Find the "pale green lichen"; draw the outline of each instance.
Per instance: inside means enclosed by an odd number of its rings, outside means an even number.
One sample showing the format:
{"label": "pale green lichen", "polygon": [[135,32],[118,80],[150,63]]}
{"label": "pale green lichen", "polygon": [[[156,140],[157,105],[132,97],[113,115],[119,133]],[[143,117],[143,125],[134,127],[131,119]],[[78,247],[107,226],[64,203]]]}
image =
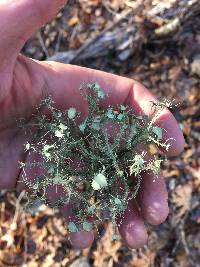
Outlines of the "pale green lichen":
{"label": "pale green lichen", "polygon": [[[164,142],[163,139],[163,129],[157,126],[155,122],[160,113],[165,107],[170,105],[169,101],[165,102],[152,104],[152,115],[148,116],[142,115],[133,115],[133,110],[129,107],[125,105],[120,105],[116,107],[111,106],[106,109],[102,109],[99,102],[107,96],[97,83],[82,85],[80,89],[81,94],[88,101],[89,112],[87,118],[78,125],[77,119],[82,115],[76,108],[72,107],[64,111],[59,110],[55,108],[55,104],[51,98],[45,99],[38,108],[38,112],[35,116],[36,123],[33,125],[38,129],[32,133],[33,138],[30,142],[25,144],[25,152],[41,156],[39,161],[21,163],[22,173],[23,180],[30,190],[27,194],[28,203],[31,204],[34,199],[40,199],[54,208],[60,208],[70,203],[71,212],[76,219],[72,219],[68,224],[68,230],[71,232],[76,232],[81,229],[89,231],[100,222],[106,219],[112,220],[115,229],[116,227],[116,219],[123,214],[127,206],[129,200],[136,197],[142,177],[143,172],[152,172],[157,175],[160,171],[161,164],[166,157],[161,156],[151,155],[146,158],[149,145],[156,145],[166,150],[170,147],[170,139]],[[50,186],[62,187],[64,194],[51,204],[46,199],[45,193]],[[35,177],[34,181],[30,182],[26,174],[27,170],[36,166],[46,169],[44,174]],[[42,108],[48,109],[48,115],[41,115]],[[75,165],[71,164],[75,159],[78,163]],[[113,125],[109,128],[112,134],[108,131],[108,124]],[[30,128],[30,123],[24,126]],[[137,148],[142,145],[142,151]],[[135,179],[131,179],[134,175]]]}
{"label": "pale green lichen", "polygon": [[91,183],[93,189],[95,190],[99,190],[103,188],[103,187],[107,187],[108,186],[107,179],[104,175],[105,174],[100,173],[96,175],[92,181],[92,185]]}

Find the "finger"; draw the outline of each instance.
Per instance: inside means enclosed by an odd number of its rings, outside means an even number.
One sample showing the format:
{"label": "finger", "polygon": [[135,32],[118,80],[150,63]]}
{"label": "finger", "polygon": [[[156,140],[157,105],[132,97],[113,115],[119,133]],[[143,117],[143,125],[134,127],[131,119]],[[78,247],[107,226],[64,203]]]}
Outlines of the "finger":
{"label": "finger", "polygon": [[[78,249],[82,249],[87,248],[91,246],[94,240],[94,235],[92,231],[89,232],[82,230],[77,232],[71,233],[69,233],[69,239],[73,247],[74,247]],[[63,189],[62,187],[58,187],[52,186],[48,188],[47,196],[50,201],[53,202],[54,202],[64,195],[66,194]],[[72,212],[72,207],[70,204],[60,209],[64,219],[67,224],[72,221],[74,222],[76,221],[76,217]]]}
{"label": "finger", "polygon": [[[83,249],[91,246],[93,242],[94,238],[94,236],[93,231],[86,231],[82,230],[77,232],[71,233],[69,233],[69,239],[73,247],[77,248],[78,249]],[[47,198],[49,199],[51,203],[53,203],[61,197],[66,195],[66,193],[63,188],[62,186],[52,186],[48,188],[47,193]],[[76,222],[77,220],[76,216],[75,215],[72,211],[72,206],[73,205],[70,204],[66,205],[62,208],[60,210],[67,225],[70,222]],[[79,160],[73,159],[73,162],[72,160],[68,161],[67,159],[66,164],[67,164],[72,168],[80,169],[83,168],[83,164]]]}
{"label": "finger", "polygon": [[[37,178],[46,174],[46,170],[41,166],[36,166],[36,165],[29,168],[30,167],[25,168],[21,174],[21,175],[17,184],[17,189],[18,191],[24,189],[31,190],[31,184],[33,187],[36,176]],[[94,236],[92,231],[89,232],[85,231],[78,231],[80,232],[70,233],[69,235],[69,239],[73,247],[74,247],[78,249],[83,249],[91,246],[92,243],[94,239]],[[45,193],[45,199],[46,197],[51,204],[52,204],[61,197],[66,195],[66,193],[63,188],[62,186],[55,186],[53,185],[48,187]],[[59,209],[65,220],[66,224],[67,224],[71,221],[75,222],[77,217],[73,214],[72,210],[72,206],[69,204],[64,206],[64,207]],[[26,158],[26,162],[38,162],[41,160],[41,156],[35,153],[29,153]]]}
{"label": "finger", "polygon": [[[55,16],[58,11],[63,7],[67,0],[34,0],[0,0],[0,33],[1,37],[0,44],[0,51],[9,51],[9,54],[13,52],[17,54],[21,49],[28,38],[40,27],[45,23]],[[5,53],[1,56],[5,59]]]}
{"label": "finger", "polygon": [[[110,74],[95,70],[73,66],[65,65],[57,63],[52,63],[44,63],[46,68],[46,80],[52,94],[56,99],[56,101],[62,105],[66,104],[79,106],[83,101],[78,89],[83,82],[98,82],[100,85],[109,96],[101,102],[102,107],[105,107],[109,105],[126,104],[130,106],[138,113],[140,112],[144,114],[151,114],[152,101],[155,101],[155,97],[144,87],[139,83],[130,79]],[[184,140],[182,132],[176,120],[169,110],[167,108],[162,111],[157,119],[156,123],[164,129],[164,133],[163,142],[169,138],[173,138],[176,140],[171,142],[171,146],[168,152],[168,156],[174,156],[182,152],[184,145]]]}
{"label": "finger", "polygon": [[163,222],[164,222],[167,217],[169,212],[168,203],[168,196],[166,186],[163,178],[162,175],[158,176],[155,175],[151,173],[143,173],[142,178],[141,185],[139,190],[137,200],[138,198],[138,203],[141,209],[141,215],[142,213],[144,219],[149,223],[153,225],[157,225]]}
{"label": "finger", "polygon": [[146,228],[143,220],[139,214],[139,211],[136,203],[135,200],[131,200],[129,203],[128,207],[124,214],[124,216],[120,219],[118,223],[120,224],[119,229],[119,231],[125,244],[130,248],[134,249],[143,247],[147,242],[148,237]]}
{"label": "finger", "polygon": [[[168,153],[167,151],[168,156],[173,156],[177,155],[181,153],[184,147],[184,138],[181,130],[176,120],[170,111],[166,108],[159,114],[159,115],[156,121],[156,124],[160,127],[164,129],[163,138],[163,142],[164,142],[170,138],[172,138],[175,140],[171,140],[171,148],[170,146]],[[156,102],[156,99],[144,86],[137,82],[135,82],[133,88],[133,90],[131,90],[126,102],[128,104],[134,108],[135,112],[148,115],[152,113],[152,102]]]}

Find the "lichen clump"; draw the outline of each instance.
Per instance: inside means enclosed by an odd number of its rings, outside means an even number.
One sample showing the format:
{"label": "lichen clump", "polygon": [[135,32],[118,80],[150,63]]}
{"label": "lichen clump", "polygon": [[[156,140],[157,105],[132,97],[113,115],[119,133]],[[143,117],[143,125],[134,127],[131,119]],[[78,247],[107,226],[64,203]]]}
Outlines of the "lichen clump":
{"label": "lichen clump", "polygon": [[[45,99],[39,107],[37,112],[34,117],[34,130],[32,134],[33,137],[31,141],[25,144],[25,149],[26,153],[32,153],[39,156],[40,160],[31,162],[25,162],[21,163],[23,181],[30,190],[27,194],[28,204],[31,204],[34,199],[40,199],[55,208],[60,208],[70,204],[72,218],[68,225],[68,231],[73,232],[80,230],[90,231],[99,222],[111,219],[115,227],[117,221],[124,212],[130,199],[135,198],[139,188],[143,172],[153,172],[155,175],[159,173],[161,164],[165,157],[158,155],[152,155],[148,153],[150,146],[155,145],[165,150],[169,149],[170,144],[169,140],[163,142],[163,129],[155,125],[156,118],[163,109],[167,103],[152,103],[152,113],[150,116],[140,115],[135,115],[133,109],[124,105],[120,105],[115,108],[111,106],[107,108],[102,109],[100,104],[103,99],[107,97],[104,92],[96,82],[91,84],[85,84],[80,87],[80,92],[88,103],[88,115],[80,124],[81,114],[74,106],[64,111],[58,110],[51,98]],[[51,186],[62,188],[63,194],[58,197],[56,201],[49,203],[46,199],[46,193]],[[42,175],[35,177],[34,181],[30,182],[26,174],[28,169],[35,167],[36,165],[45,170]],[[43,107],[46,111],[42,113]],[[29,129],[31,125],[25,127]]]}

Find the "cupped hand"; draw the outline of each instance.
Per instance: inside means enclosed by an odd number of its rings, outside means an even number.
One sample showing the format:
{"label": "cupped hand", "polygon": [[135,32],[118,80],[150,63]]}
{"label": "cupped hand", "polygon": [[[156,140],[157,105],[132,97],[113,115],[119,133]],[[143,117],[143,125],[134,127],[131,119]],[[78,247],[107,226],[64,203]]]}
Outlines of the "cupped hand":
{"label": "cupped hand", "polygon": [[[151,93],[139,83],[133,80],[100,71],[70,65],[66,65],[54,62],[40,62],[20,55],[20,51],[28,38],[40,27],[54,16],[66,2],[65,0],[0,0],[0,64],[0,189],[15,189],[21,175],[19,167],[19,162],[27,160],[24,150],[24,144],[27,138],[22,130],[16,125],[16,119],[20,117],[25,117],[30,119],[36,107],[45,96],[51,95],[60,109],[66,109],[72,106],[77,108],[82,114],[87,114],[87,104],[83,99],[78,90],[82,82],[98,82],[108,95],[105,100],[101,102],[102,107],[113,105],[124,104],[133,107],[136,112],[141,112],[147,114],[150,112],[150,101],[156,100]],[[119,231],[126,245],[132,248],[138,248],[143,246],[147,241],[147,231],[144,222],[146,221],[151,224],[157,225],[163,222],[166,218],[168,214],[167,193],[165,184],[162,175],[155,177],[147,173],[143,175],[142,183],[137,200],[130,202],[123,218],[123,223],[119,226]],[[171,137],[175,138],[168,152],[168,156],[176,156],[183,150],[184,142],[182,133],[175,119],[169,110],[165,109],[160,115],[157,120],[157,124],[165,129],[165,134],[164,139]],[[70,239],[75,248],[84,248],[90,246],[93,240],[93,232],[80,232],[71,234]],[[61,209],[61,211],[66,221],[69,219],[68,212],[68,207]],[[48,196],[53,199],[53,192]],[[35,176],[34,172],[29,176]]]}

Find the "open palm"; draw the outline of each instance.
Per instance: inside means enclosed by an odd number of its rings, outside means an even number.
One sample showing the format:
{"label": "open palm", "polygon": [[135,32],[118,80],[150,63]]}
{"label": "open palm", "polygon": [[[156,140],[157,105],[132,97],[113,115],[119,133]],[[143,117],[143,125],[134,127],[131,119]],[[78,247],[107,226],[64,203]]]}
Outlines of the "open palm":
{"label": "open palm", "polygon": [[[34,31],[55,15],[61,7],[65,4],[66,0],[1,0],[0,3],[0,80],[0,189],[13,189],[17,187],[20,176],[19,161],[29,160],[24,153],[24,147],[27,137],[23,131],[16,125],[16,119],[20,117],[25,117],[29,120],[36,107],[45,96],[51,95],[60,109],[64,109],[74,106],[83,114],[87,114],[87,104],[82,98],[79,92],[79,87],[82,82],[98,82],[109,96],[101,103],[103,107],[111,105],[125,104],[134,107],[134,110],[148,114],[149,110],[149,102],[155,99],[146,88],[136,81],[95,70],[83,68],[76,66],[66,65],[54,62],[41,62],[27,58],[19,54],[19,53],[25,42],[31,35]],[[144,174],[137,201],[129,202],[129,207],[125,213],[123,220],[119,230],[125,243],[132,248],[137,248],[143,246],[147,241],[147,232],[144,223],[145,219],[149,224],[159,224],[165,220],[168,213],[167,194],[165,184],[161,175],[156,180],[151,174]],[[177,155],[183,150],[184,142],[183,136],[175,119],[171,113],[166,109],[162,113],[157,121],[158,125],[162,126],[166,131],[164,138],[173,137],[176,141],[172,145],[168,153],[171,156]],[[71,234],[70,239],[72,243],[75,247],[82,248],[89,246],[93,240],[93,232],[80,232]],[[61,210],[66,222],[69,217],[67,206]],[[28,178],[33,179],[36,174],[33,169]],[[54,198],[53,188],[49,194],[50,199]]]}

